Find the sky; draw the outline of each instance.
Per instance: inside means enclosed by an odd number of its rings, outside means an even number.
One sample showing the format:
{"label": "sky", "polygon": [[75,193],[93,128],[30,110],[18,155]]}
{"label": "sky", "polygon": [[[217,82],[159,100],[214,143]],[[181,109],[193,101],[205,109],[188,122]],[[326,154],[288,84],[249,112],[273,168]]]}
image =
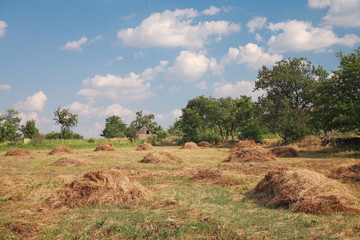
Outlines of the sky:
{"label": "sky", "polygon": [[60,126],[54,124],[53,113],[58,107],[65,107],[79,116],[79,124],[72,130],[88,138],[98,138],[105,127],[105,118],[114,115],[120,116],[127,124],[134,120],[136,111],[155,115],[155,120],[166,129],[179,117],[188,100],[201,95],[216,97],[238,97],[242,95],[252,96],[255,101],[261,93],[253,90],[258,71],[264,65],[270,67],[282,59],[305,57],[315,65],[320,65],[330,73],[340,65],[335,54],[341,51],[348,55],[360,46],[360,0],[219,0],[171,0],[33,0],[0,0],[0,113],[5,114],[6,109],[17,109],[24,125],[27,120],[34,119],[41,133],[60,132]]}

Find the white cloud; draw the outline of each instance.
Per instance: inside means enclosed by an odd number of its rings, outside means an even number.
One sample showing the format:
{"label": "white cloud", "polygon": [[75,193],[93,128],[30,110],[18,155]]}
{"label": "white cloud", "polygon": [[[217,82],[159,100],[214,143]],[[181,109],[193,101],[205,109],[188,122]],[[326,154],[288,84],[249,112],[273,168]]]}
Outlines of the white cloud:
{"label": "white cloud", "polygon": [[239,97],[242,95],[250,96],[254,99],[252,100],[257,100],[258,97],[261,96],[262,92],[260,91],[253,92],[253,90],[255,86],[255,82],[243,81],[239,81],[235,83],[236,84],[221,82],[222,83],[215,84],[214,91],[213,93],[214,97],[225,97],[229,96],[234,98]]}
{"label": "white cloud", "polygon": [[5,84],[0,84],[0,90],[10,90],[11,89],[11,85]]}
{"label": "white cloud", "polygon": [[5,21],[0,20],[0,37],[3,37],[5,34],[5,30],[8,25],[7,25]]}
{"label": "white cloud", "polygon": [[144,81],[148,81],[156,79],[157,75],[160,73],[165,71],[166,69],[167,64],[168,66],[168,61],[160,61],[160,65],[154,68],[147,68],[140,76],[140,78],[144,80]]}
{"label": "white cloud", "polygon": [[36,122],[36,127],[39,128],[39,129],[41,133],[45,133],[56,130],[57,128],[59,128],[54,125],[54,121],[51,119],[41,117],[40,118],[36,112],[31,112],[27,114],[20,111],[19,116],[21,119],[20,125],[25,125],[27,121],[35,120]]}
{"label": "white cloud", "polygon": [[155,121],[159,123],[160,125],[164,126],[168,126],[173,123],[176,119],[179,119],[182,114],[182,111],[179,109],[175,109],[165,114],[155,114]]}
{"label": "white cloud", "polygon": [[240,25],[228,22],[229,21],[211,21],[199,22],[194,24],[193,21],[199,14],[195,9],[178,9],[174,11],[167,10],[161,13],[153,13],[138,26],[134,28],[123,29],[119,30],[117,34],[118,38],[122,40],[124,44],[129,46],[148,47],[156,46],[163,47],[181,47],[193,49],[202,48],[205,43],[209,42],[209,37],[213,35],[217,35],[219,41],[222,35],[230,34],[231,32],[240,31]]}
{"label": "white cloud", "polygon": [[80,52],[83,50],[82,47],[82,45],[86,43],[88,41],[87,37],[83,36],[83,37],[76,41],[68,42],[63,46],[60,48],[63,50],[72,50]]}
{"label": "white cloud", "polygon": [[41,91],[38,92],[31,96],[27,97],[25,101],[20,101],[20,102],[16,104],[16,108],[27,111],[42,111],[47,100],[47,96]]}
{"label": "white cloud", "polygon": [[109,63],[108,65],[111,66],[113,65],[115,61],[121,61],[125,59],[121,56],[119,56],[115,58],[110,62]]}
{"label": "white cloud", "polygon": [[263,42],[264,40],[262,36],[258,33],[256,33],[255,38],[256,41],[259,42]]}
{"label": "white cloud", "polygon": [[172,93],[176,92],[181,90],[183,88],[180,86],[172,86],[168,88],[168,91]]}
{"label": "white cloud", "polygon": [[211,6],[211,7],[202,11],[203,14],[208,15],[214,15],[220,12],[221,10],[221,9],[214,6]]}
{"label": "white cloud", "polygon": [[207,83],[208,82],[203,81],[195,85],[195,87],[201,90],[206,90],[208,88]]}
{"label": "white cloud", "polygon": [[103,39],[101,35],[99,35],[95,37],[89,41],[89,44],[95,43]]}
{"label": "white cloud", "polygon": [[329,11],[327,13],[323,18],[324,24],[329,24],[334,26],[351,27],[360,27],[360,0],[309,0],[308,3],[309,7],[314,8],[324,8],[329,7]]}
{"label": "white cloud", "polygon": [[261,29],[266,25],[267,19],[266,17],[256,17],[252,18],[247,24],[248,29],[249,27],[249,32],[252,33],[254,33],[257,29]]}
{"label": "white cloud", "polygon": [[280,31],[282,32],[277,35],[272,36],[268,42],[270,52],[281,53],[291,51],[296,52],[317,50],[331,46],[337,44],[348,46],[353,46],[360,42],[360,38],[356,35],[352,34],[348,34],[341,38],[337,37],[330,27],[317,28],[312,26],[311,22],[292,20],[293,21],[282,22],[274,24],[270,23],[268,28],[276,33]]}

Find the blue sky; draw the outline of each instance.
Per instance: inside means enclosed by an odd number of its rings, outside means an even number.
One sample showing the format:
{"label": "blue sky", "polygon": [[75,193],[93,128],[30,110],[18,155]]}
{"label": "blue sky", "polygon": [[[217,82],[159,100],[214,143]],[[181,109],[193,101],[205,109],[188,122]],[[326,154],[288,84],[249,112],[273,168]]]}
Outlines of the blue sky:
{"label": "blue sky", "polygon": [[284,58],[305,57],[316,65],[322,65],[329,73],[337,68],[338,61],[335,55],[338,51],[351,52],[360,45],[360,0],[276,0],[272,1],[264,0],[240,1],[236,0],[180,1],[158,0],[154,1],[78,0],[67,1],[53,0],[0,0],[0,112],[5,114],[5,109],[14,108],[19,111],[23,121],[34,119],[41,132],[60,131],[51,118],[58,106],[70,108],[71,112],[79,114],[79,125],[73,130],[87,137],[98,137],[104,127],[106,117],[115,114],[120,116],[128,123],[133,120],[136,111],[155,114],[156,119],[165,129],[179,117],[188,100],[200,95],[219,97],[249,95],[256,99],[260,92],[252,92],[258,69],[263,65],[272,66],[275,62]]}

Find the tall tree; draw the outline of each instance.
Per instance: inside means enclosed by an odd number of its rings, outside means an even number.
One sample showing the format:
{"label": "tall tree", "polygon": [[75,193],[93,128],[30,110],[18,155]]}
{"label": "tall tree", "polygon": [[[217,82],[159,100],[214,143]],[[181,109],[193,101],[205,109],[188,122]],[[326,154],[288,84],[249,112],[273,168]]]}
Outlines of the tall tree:
{"label": "tall tree", "polygon": [[119,116],[112,115],[112,116],[106,118],[106,121],[105,128],[102,133],[101,136],[105,137],[106,138],[120,138],[125,137],[126,124],[123,121]]}
{"label": "tall tree", "polygon": [[137,113],[136,111],[136,118],[132,123],[132,125],[138,126],[141,125],[145,125],[151,129],[151,130],[155,132],[159,130],[162,130],[162,127],[156,122],[155,121],[155,116],[156,115],[152,114],[143,115],[143,113],[142,111],[138,111]]}
{"label": "tall tree", "polygon": [[24,138],[31,138],[31,139],[38,136],[39,134],[39,130],[37,127],[36,129],[35,120],[30,120],[26,122],[26,124],[21,126],[21,130],[24,136]]}
{"label": "tall tree", "polygon": [[0,142],[7,141],[13,142],[17,139],[16,138],[21,136],[22,135],[18,132],[20,129],[20,123],[21,119],[18,116],[19,112],[13,109],[7,109],[5,115],[0,114]]}
{"label": "tall tree", "polygon": [[56,124],[61,124],[60,139],[63,139],[63,135],[65,131],[70,132],[70,128],[76,126],[78,122],[78,115],[69,112],[69,109],[65,108],[64,108],[61,110],[59,106],[58,109],[53,113],[54,115],[53,121],[54,120]]}

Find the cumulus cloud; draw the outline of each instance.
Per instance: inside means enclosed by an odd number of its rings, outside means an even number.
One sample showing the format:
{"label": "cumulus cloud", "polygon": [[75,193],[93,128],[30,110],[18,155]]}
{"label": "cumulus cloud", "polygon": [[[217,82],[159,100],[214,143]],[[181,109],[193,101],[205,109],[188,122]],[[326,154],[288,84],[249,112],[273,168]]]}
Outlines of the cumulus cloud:
{"label": "cumulus cloud", "polygon": [[95,37],[89,41],[89,44],[95,43],[103,39],[101,35],[99,35]]}
{"label": "cumulus cloud", "polygon": [[32,112],[25,114],[27,113],[20,112],[19,115],[20,119],[21,117],[20,125],[25,125],[27,121],[35,120],[36,122],[36,127],[39,128],[40,132],[44,132],[43,133],[57,130],[58,127],[55,126],[53,120],[48,118],[41,117],[40,118],[36,112]]}
{"label": "cumulus cloud", "polygon": [[206,9],[203,11],[202,12],[203,14],[208,15],[214,15],[220,12],[221,10],[221,9],[214,6],[209,7],[211,8]]}
{"label": "cumulus cloud", "polygon": [[346,34],[344,37],[340,38],[334,33],[330,27],[317,28],[312,26],[311,22],[292,20],[293,21],[282,22],[274,24],[272,23],[269,24],[268,28],[275,33],[280,32],[279,34],[273,36],[269,39],[268,44],[270,46],[269,51],[272,52],[281,53],[291,51],[296,52],[317,50],[331,46],[337,44],[348,46],[353,46],[360,42],[360,38],[354,34]]}
{"label": "cumulus cloud", "polygon": [[175,109],[165,114],[153,114],[155,115],[155,119],[160,125],[164,126],[168,126],[173,123],[176,119],[179,119],[182,114],[182,111],[179,109]]}
{"label": "cumulus cloud", "polygon": [[0,90],[10,90],[11,89],[11,85],[5,84],[0,84]]}
{"label": "cumulus cloud", "polygon": [[242,95],[251,96],[255,101],[259,96],[263,95],[261,91],[252,92],[255,86],[255,82],[245,81],[239,81],[235,83],[236,84],[222,82],[215,84],[214,90],[213,92],[213,96],[218,97],[225,97],[229,96],[234,98],[239,97]]}
{"label": "cumulus cloud", "polygon": [[308,3],[309,7],[314,8],[324,8],[329,7],[327,14],[323,18],[324,24],[329,24],[334,26],[349,27],[360,27],[360,0],[309,0]]}
{"label": "cumulus cloud", "polygon": [[76,41],[68,42],[63,46],[61,46],[61,49],[64,50],[71,50],[81,52],[83,50],[82,45],[86,43],[88,41],[87,37],[83,36],[83,37]]}
{"label": "cumulus cloud", "polygon": [[252,33],[254,33],[257,29],[261,29],[266,25],[267,19],[266,17],[256,17],[252,18],[247,24],[248,29],[249,27],[249,32]]}
{"label": "cumulus cloud", "polygon": [[203,81],[195,85],[195,87],[201,90],[206,90],[208,88],[207,83],[208,82]]}
{"label": "cumulus cloud", "polygon": [[[226,21],[209,21],[194,23],[194,19],[199,16],[199,12],[193,9],[177,9],[174,11],[167,10],[161,13],[153,13],[138,26],[134,28],[122,29],[117,32],[117,37],[123,41],[126,46],[149,47],[155,46],[164,47],[181,47],[191,49],[202,48],[212,35],[216,35],[219,41],[223,35],[230,34],[231,32],[240,31],[240,25]],[[208,13],[214,13],[216,9],[215,8],[211,8],[205,11]]]}
{"label": "cumulus cloud", "polygon": [[6,22],[1,20],[0,21],[0,37],[3,37],[5,34],[5,30],[7,26]]}
{"label": "cumulus cloud", "polygon": [[30,111],[42,111],[47,100],[47,96],[41,91],[38,92],[31,96],[27,97],[25,101],[20,101],[20,102],[16,104],[16,108],[21,110]]}

